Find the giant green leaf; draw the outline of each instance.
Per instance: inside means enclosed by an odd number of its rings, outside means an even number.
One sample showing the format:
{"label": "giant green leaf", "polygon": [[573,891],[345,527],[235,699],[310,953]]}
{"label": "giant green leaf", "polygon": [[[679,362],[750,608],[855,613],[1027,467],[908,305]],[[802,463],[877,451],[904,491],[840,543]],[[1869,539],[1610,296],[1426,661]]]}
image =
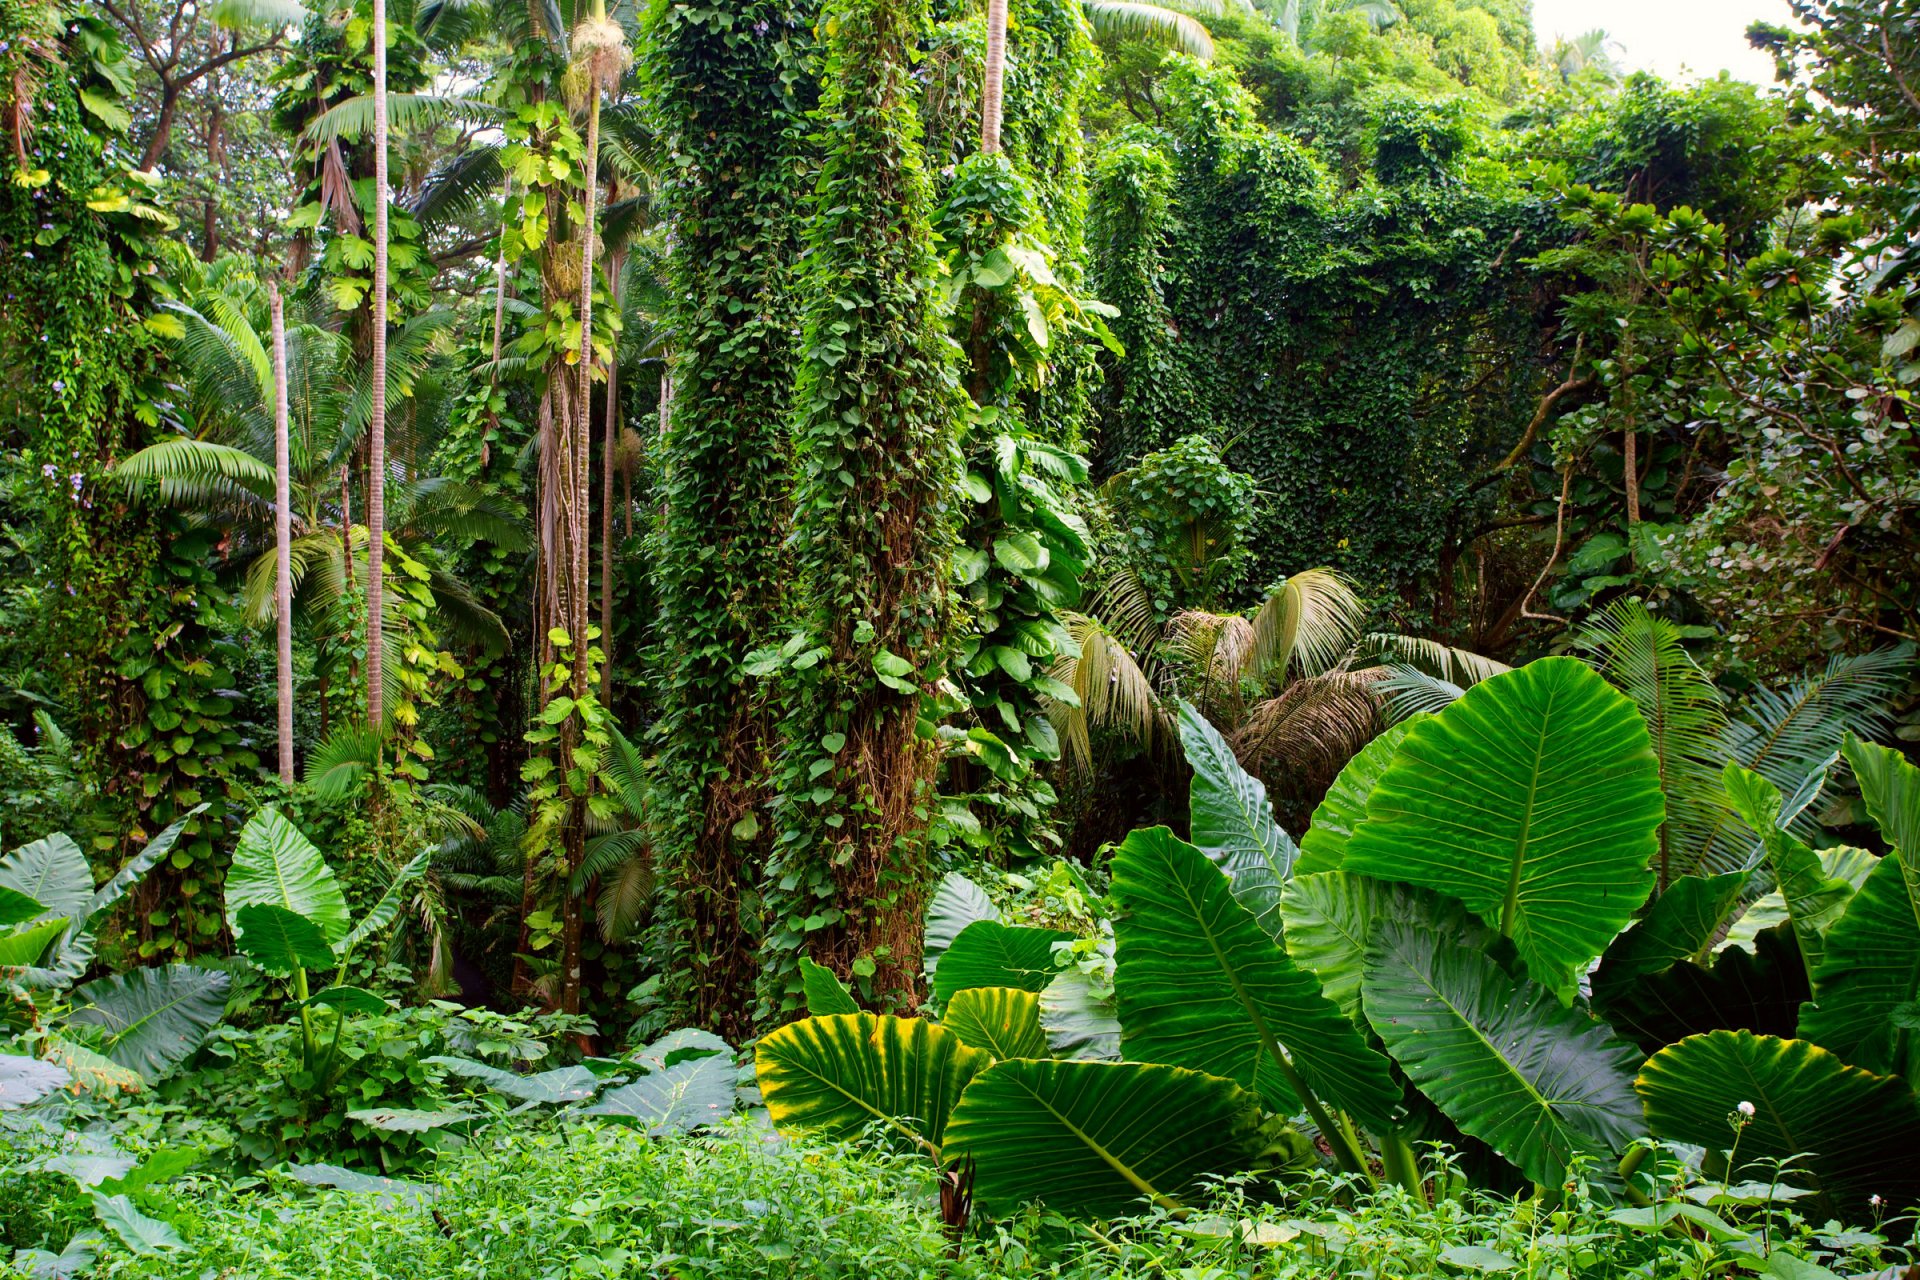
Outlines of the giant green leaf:
{"label": "giant green leaf", "polygon": [[91,917],[112,907],[149,871],[170,852],[191,820],[203,813],[210,806],[202,803],[168,826],[152,839],[92,895],[86,914]]}
{"label": "giant green leaf", "polygon": [[1342,870],[1429,887],[1457,898],[1515,944],[1533,979],[1561,993],[1570,992],[1576,976],[1623,928],[1654,886],[1650,867],[1665,809],[1646,726],[1630,701],[1582,661],[1550,657],[1482,681],[1437,715],[1413,725],[1369,798],[1367,818],[1350,837]]}
{"label": "giant green leaf", "polygon": [[224,972],[182,964],[137,969],[91,982],[75,990],[70,1023],[102,1027],[104,1034],[96,1047],[115,1063],[135,1071],[151,1084],[168,1074],[199,1048],[223,1015],[232,978]]}
{"label": "giant green leaf", "polygon": [[570,1065],[530,1074],[521,1074],[453,1055],[433,1055],[420,1060],[445,1068],[454,1074],[483,1084],[497,1092],[519,1100],[528,1107],[539,1105],[554,1105],[585,1100],[593,1096],[599,1087],[599,1079],[587,1066]]}
{"label": "giant green leaf", "polygon": [[235,948],[269,972],[285,977],[296,969],[327,970],[336,959],[317,924],[301,914],[277,905],[254,903],[241,908],[234,916]]}
{"label": "giant green leaf", "polygon": [[38,965],[47,951],[68,929],[69,920],[54,917],[0,936],[0,969],[32,967]]}
{"label": "giant green leaf", "polygon": [[1810,995],[1806,972],[1790,927],[1784,923],[1755,936],[1753,951],[1734,947],[1715,954],[1709,966],[1690,959],[1677,961],[1664,970],[1623,981],[1606,980],[1604,969],[1594,977],[1593,1006],[1617,1032],[1651,1053],[1688,1036],[1721,1029],[1739,1029],[1784,1036],[1794,1035],[1802,1006]]}
{"label": "giant green leaf", "polygon": [[70,1083],[71,1078],[68,1072],[58,1064],[20,1055],[0,1054],[0,1111],[11,1110],[33,1103]]}
{"label": "giant green leaf", "polygon": [[84,924],[95,891],[91,871],[84,852],[64,833],[56,833],[17,848],[0,859],[0,887],[11,889],[42,904],[41,919],[61,918],[77,925]]}
{"label": "giant green leaf", "polygon": [[1823,958],[1812,976],[1813,1002],[1802,1008],[1798,1033],[1864,1070],[1914,1079],[1920,1068],[1915,1032],[1920,1026],[1920,879],[1905,866],[1905,854],[1896,852],[1883,857],[1827,933]]}
{"label": "giant green leaf", "polygon": [[12,888],[0,884],[0,930],[31,920],[45,912],[45,906],[37,900]]}
{"label": "giant green leaf", "polygon": [[1369,796],[1397,753],[1407,733],[1428,715],[1419,713],[1391,727],[1374,738],[1344,766],[1311,816],[1308,827],[1300,841],[1300,856],[1294,868],[1296,876],[1339,869],[1344,862],[1347,844],[1354,829],[1365,819]]}
{"label": "giant green leaf", "polygon": [[961,932],[979,920],[999,921],[999,911],[982,888],[961,872],[947,872],[938,884],[927,908],[924,924],[923,969],[930,980],[936,977],[939,961]]}
{"label": "giant green leaf", "polygon": [[1646,975],[1663,973],[1677,963],[1707,951],[1739,903],[1751,875],[1741,870],[1711,877],[1683,876],[1673,882],[1642,918],[1609,945],[1592,980],[1597,995],[1604,988],[1617,989]]}
{"label": "giant green leaf", "polygon": [[724,1056],[707,1056],[677,1062],[674,1066],[649,1073],[632,1082],[608,1092],[594,1105],[582,1109],[582,1114],[610,1117],[634,1125],[653,1136],[688,1132],[725,1120],[733,1111],[736,1097],[733,1064]]}
{"label": "giant green leaf", "polygon": [[1041,1024],[1052,1054],[1063,1059],[1113,1061],[1121,1058],[1119,1022],[1112,992],[1097,988],[1091,976],[1075,967],[1061,971],[1039,995]]}
{"label": "giant green leaf", "polygon": [[1311,1100],[1299,1096],[1302,1085],[1316,1098],[1347,1110],[1375,1130],[1392,1126],[1402,1096],[1388,1063],[1234,896],[1223,873],[1194,848],[1161,827],[1131,832],[1112,861],[1113,893],[1121,909],[1114,922],[1117,963],[1115,982],[1126,1054],[1131,1060],[1168,1063],[1224,1077],[1256,1091],[1275,1111],[1290,1113]]}
{"label": "giant green leaf", "polygon": [[[1650,1058],[1636,1081],[1652,1131],[1658,1136],[1723,1152],[1735,1148],[1735,1179],[1743,1173],[1771,1181],[1775,1162],[1795,1157],[1782,1174],[1784,1181],[1818,1190],[1828,1199],[1824,1210],[1853,1218],[1866,1212],[1870,1196],[1880,1195],[1890,1209],[1914,1204],[1920,1194],[1920,1105],[1906,1082],[1848,1066],[1836,1055],[1809,1042],[1724,1030],[1682,1040]],[[1754,1113],[1736,1137],[1731,1121],[1744,1104]]]}
{"label": "giant green leaf", "polygon": [[861,1013],[808,1018],[784,1026],[762,1038],[755,1048],[756,1077],[773,1123],[784,1132],[810,1132],[834,1139],[851,1139],[878,1125],[908,1146],[937,1152],[955,1104],[970,1081],[992,1061],[988,1052],[966,1046],[959,1037],[925,1020]]}
{"label": "giant green leaf", "polygon": [[1365,1022],[1360,995],[1372,920],[1386,916],[1398,893],[1395,885],[1338,870],[1295,876],[1287,883],[1281,905],[1286,950],[1295,962],[1318,980],[1325,995],[1356,1023]]}
{"label": "giant green leaf", "polygon": [[933,978],[934,991],[943,1004],[957,991],[973,987],[1010,987],[1037,992],[1045,987],[1060,970],[1053,957],[1056,945],[1072,942],[1073,935],[1062,930],[1002,925],[996,920],[977,920],[964,928],[942,958]]}
{"label": "giant green leaf", "polygon": [[1034,993],[1011,988],[970,988],[957,992],[947,1007],[940,1025],[971,1047],[984,1050],[998,1060],[1013,1058],[1043,1058],[1048,1056],[1048,1041],[1040,1022],[1040,999]]}
{"label": "giant green leaf", "polygon": [[1907,855],[1909,866],[1920,865],[1920,771],[1901,753],[1893,749],[1863,742],[1849,734],[1842,748],[1861,790],[1866,809],[1889,845]]}
{"label": "giant green leaf", "polygon": [[403,904],[407,887],[426,873],[430,865],[431,855],[423,851],[395,874],[380,898],[344,936],[331,941],[336,955],[345,959],[368,938],[387,928],[397,916]]}
{"label": "giant green leaf", "polygon": [[1299,850],[1277,822],[1264,785],[1244,769],[1222,736],[1189,702],[1178,701],[1178,724],[1185,755],[1194,772],[1189,801],[1191,842],[1226,874],[1233,896],[1252,913],[1272,938],[1280,937],[1279,902],[1282,886],[1291,874]]}
{"label": "giant green leaf", "polygon": [[1853,891],[1851,884],[1828,875],[1822,862],[1811,849],[1778,824],[1782,801],[1779,791],[1762,776],[1730,761],[1723,772],[1723,785],[1735,811],[1760,837],[1767,863],[1776,880],[1810,977],[1819,967],[1824,952],[1826,932],[1844,911]]}
{"label": "giant green leaf", "polygon": [[975,1196],[986,1211],[1003,1214],[1035,1199],[1062,1211],[1108,1216],[1140,1211],[1144,1202],[1171,1207],[1203,1178],[1255,1168],[1289,1133],[1264,1119],[1257,1096],[1224,1079],[1162,1064],[1076,1062],[1024,1059],[994,1063],[971,1082],[948,1123],[941,1156],[948,1163],[971,1157],[976,1163]]}
{"label": "giant green leaf", "polygon": [[1512,978],[1488,955],[1442,930],[1387,918],[1374,922],[1363,995],[1368,1019],[1409,1077],[1462,1131],[1487,1143],[1536,1183],[1558,1186],[1575,1156],[1592,1157],[1601,1176],[1624,1147],[1644,1131],[1632,1076],[1641,1056],[1580,1009],[1564,1007],[1548,987]]}
{"label": "giant green leaf", "polygon": [[241,829],[224,889],[229,928],[239,933],[238,912],[251,904],[278,907],[304,917],[317,926],[329,947],[345,938],[350,928],[349,911],[343,892],[317,849],[292,823],[271,806],[261,810]]}

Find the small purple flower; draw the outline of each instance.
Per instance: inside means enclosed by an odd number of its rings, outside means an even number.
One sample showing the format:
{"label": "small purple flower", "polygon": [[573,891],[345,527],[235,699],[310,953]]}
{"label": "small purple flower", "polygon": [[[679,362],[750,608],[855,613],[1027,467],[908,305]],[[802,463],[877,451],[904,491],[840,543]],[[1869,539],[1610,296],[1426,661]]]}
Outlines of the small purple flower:
{"label": "small purple flower", "polygon": [[64,392],[66,385],[64,381],[56,379],[52,384],[52,388],[55,393],[59,393]]}

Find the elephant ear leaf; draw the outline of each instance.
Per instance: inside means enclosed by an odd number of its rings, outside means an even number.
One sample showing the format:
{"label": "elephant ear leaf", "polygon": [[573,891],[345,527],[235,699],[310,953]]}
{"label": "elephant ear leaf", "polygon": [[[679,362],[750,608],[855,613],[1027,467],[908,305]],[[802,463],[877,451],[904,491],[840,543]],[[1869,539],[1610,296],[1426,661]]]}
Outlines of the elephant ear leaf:
{"label": "elephant ear leaf", "polygon": [[1533,979],[1561,994],[1571,992],[1577,975],[1626,925],[1653,887],[1652,860],[1666,811],[1647,727],[1629,700],[1581,661],[1549,657],[1482,681],[1437,715],[1413,725],[1368,799],[1367,817],[1349,838],[1343,870],[1438,890],[1459,900],[1515,945]]}
{"label": "elephant ear leaf", "polygon": [[988,1212],[1010,1212],[1035,1199],[1063,1212],[1111,1216],[1137,1212],[1145,1202],[1172,1209],[1201,1179],[1248,1170],[1271,1161],[1275,1147],[1296,1158],[1306,1154],[1302,1137],[1264,1117],[1258,1097],[1222,1078],[1163,1064],[1084,1062],[1027,1059],[1002,1061],[982,1072],[966,1090],[947,1127],[941,1158],[949,1163],[971,1157],[976,1163],[975,1197]]}
{"label": "elephant ear leaf", "polygon": [[1300,857],[1294,869],[1297,875],[1315,874],[1341,868],[1352,831],[1365,819],[1369,795],[1397,753],[1404,738],[1417,723],[1428,718],[1427,713],[1419,713],[1383,731],[1347,762],[1310,818],[1309,827],[1300,842]]}
{"label": "elephant ear leaf", "polygon": [[1531,1179],[1547,1186],[1559,1185],[1577,1155],[1592,1159],[1591,1174],[1606,1179],[1619,1152],[1644,1130],[1632,1076],[1641,1056],[1582,1010],[1563,1006],[1549,988],[1512,977],[1484,952],[1461,941],[1479,931],[1475,922],[1463,918],[1456,929],[1434,929],[1408,920],[1382,919],[1374,924],[1364,984],[1365,1012],[1389,1051],[1421,1091],[1466,1133],[1482,1140]]}
{"label": "elephant ear leaf", "polygon": [[1224,1077],[1257,1092],[1274,1110],[1287,1114],[1318,1099],[1343,1108],[1377,1131],[1392,1126],[1403,1097],[1388,1062],[1232,895],[1225,876],[1196,849],[1161,828],[1133,831],[1112,863],[1113,893],[1121,909],[1114,923],[1117,962],[1115,983],[1126,1054],[1132,1060],[1170,1063]]}
{"label": "elephant ear leaf", "polygon": [[987,1051],[996,1061],[1014,1058],[1044,1058],[1050,1056],[1048,1040],[1040,1021],[1040,997],[1031,992],[1010,988],[970,988],[957,993],[947,1007],[941,1025],[971,1047]]}
{"label": "elephant ear leaf", "polygon": [[1776,880],[1809,976],[1818,970],[1824,954],[1826,932],[1845,910],[1854,889],[1847,881],[1829,876],[1818,855],[1780,825],[1781,797],[1777,789],[1761,775],[1729,761],[1723,775],[1723,784],[1735,811],[1759,834],[1766,861]]}
{"label": "elephant ear leaf", "polygon": [[85,922],[94,893],[91,870],[83,852],[66,834],[57,833],[17,848],[0,859],[0,888],[7,888],[40,904],[39,920],[58,918],[77,924]]}
{"label": "elephant ear leaf", "polygon": [[983,919],[969,924],[954,941],[942,959],[933,980],[934,991],[943,1004],[958,991],[973,987],[1010,987],[1037,992],[1044,989],[1060,970],[1054,961],[1055,947],[1073,941],[1073,935],[1062,930],[1006,925]]}
{"label": "elephant ear leaf", "polygon": [[926,975],[931,980],[936,977],[940,960],[962,931],[978,920],[999,921],[999,912],[984,889],[959,871],[946,873],[939,883],[928,906],[924,923],[923,964]]}
{"label": "elephant ear leaf", "polygon": [[1194,773],[1189,799],[1191,842],[1226,874],[1234,898],[1247,908],[1274,939],[1280,937],[1279,902],[1282,886],[1290,876],[1299,851],[1277,822],[1264,785],[1244,769],[1223,737],[1188,701],[1178,702],[1178,726],[1186,758]]}
{"label": "elephant ear leaf", "polygon": [[204,1041],[223,1015],[231,980],[227,973],[183,964],[174,964],[156,968],[137,969],[89,983],[74,991],[75,1005],[69,1022],[101,1027],[105,1035],[96,1047],[115,1064],[138,1072],[148,1083],[156,1082],[184,1062]]}
{"label": "elephant ear leaf", "polygon": [[236,934],[240,931],[238,917],[241,909],[255,905],[272,906],[305,918],[316,926],[329,948],[346,937],[350,929],[350,913],[344,894],[318,850],[296,826],[271,806],[261,810],[241,829],[225,886],[228,925]]}
{"label": "elephant ear leaf", "polygon": [[807,1018],[780,1028],[759,1040],[755,1048],[756,1078],[773,1123],[784,1133],[806,1132],[838,1140],[857,1138],[877,1126],[899,1145],[937,1154],[953,1107],[964,1089],[992,1060],[987,1052],[967,1046],[958,1036],[924,1020],[862,1013]]}
{"label": "elephant ear leaf", "polygon": [[1907,857],[1910,864],[1920,863],[1920,771],[1897,750],[1863,742],[1850,735],[1842,748],[1859,784],[1868,813],[1890,845]]}
{"label": "elephant ear leaf", "polygon": [[1638,979],[1666,972],[1676,964],[1704,953],[1720,935],[1723,925],[1740,907],[1751,873],[1740,870],[1710,877],[1684,876],[1672,883],[1643,918],[1610,943],[1592,980],[1595,1002],[1605,1006],[1611,994],[1628,990]]}
{"label": "elephant ear leaf", "polygon": [[[1724,1030],[1683,1039],[1654,1055],[1641,1069],[1637,1084],[1654,1135],[1723,1152],[1732,1149],[1739,1164],[1731,1176],[1747,1171],[1771,1181],[1777,1163],[1785,1181],[1821,1192],[1826,1212],[1844,1216],[1864,1215],[1876,1194],[1888,1204],[1913,1204],[1920,1195],[1920,1107],[1906,1082],[1846,1065],[1838,1056],[1810,1042]],[[1740,1129],[1736,1148],[1733,1121],[1752,1108]]]}

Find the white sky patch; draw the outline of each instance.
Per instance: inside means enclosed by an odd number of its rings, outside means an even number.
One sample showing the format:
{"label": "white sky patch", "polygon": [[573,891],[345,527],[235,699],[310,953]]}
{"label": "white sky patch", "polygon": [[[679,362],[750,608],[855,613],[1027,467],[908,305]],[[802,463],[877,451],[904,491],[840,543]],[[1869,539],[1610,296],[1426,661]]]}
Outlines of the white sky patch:
{"label": "white sky patch", "polygon": [[1787,24],[1793,19],[1785,0],[1534,0],[1534,26],[1541,45],[1550,47],[1556,37],[1574,37],[1596,28],[1604,29],[1620,46],[1613,54],[1629,70],[1649,70],[1669,79],[1710,79],[1724,69],[1734,77],[1762,85],[1773,84],[1773,61],[1747,44],[1744,29],[1755,20]]}

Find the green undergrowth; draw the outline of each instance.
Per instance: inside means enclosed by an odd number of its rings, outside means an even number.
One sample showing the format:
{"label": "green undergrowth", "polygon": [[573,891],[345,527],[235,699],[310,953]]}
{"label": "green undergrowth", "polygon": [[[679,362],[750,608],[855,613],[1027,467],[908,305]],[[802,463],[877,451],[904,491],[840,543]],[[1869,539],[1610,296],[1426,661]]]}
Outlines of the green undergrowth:
{"label": "green undergrowth", "polygon": [[[439,1158],[427,1182],[390,1184],[389,1192],[314,1189],[279,1174],[238,1178],[195,1172],[134,1194],[141,1209],[171,1227],[186,1246],[139,1255],[104,1246],[90,1275],[178,1280],[371,1280],[418,1276],[528,1280],[621,1276],[672,1280],[1033,1277],[1192,1280],[1501,1275],[1546,1280],[1757,1276],[1789,1280],[1909,1276],[1911,1220],[1891,1218],[1864,1230],[1813,1220],[1768,1187],[1700,1184],[1654,1208],[1624,1209],[1592,1200],[1576,1183],[1558,1209],[1476,1192],[1424,1206],[1395,1188],[1373,1193],[1319,1177],[1275,1203],[1234,1185],[1219,1186],[1207,1210],[1182,1219],[1163,1214],[1117,1222],[1071,1221],[1039,1209],[973,1226],[957,1254],[942,1231],[937,1195],[922,1165],[826,1145],[788,1143],[746,1117],[704,1135],[655,1141],[616,1125],[502,1123]],[[8,1196],[56,1194],[57,1178],[24,1173],[0,1156]]]}

